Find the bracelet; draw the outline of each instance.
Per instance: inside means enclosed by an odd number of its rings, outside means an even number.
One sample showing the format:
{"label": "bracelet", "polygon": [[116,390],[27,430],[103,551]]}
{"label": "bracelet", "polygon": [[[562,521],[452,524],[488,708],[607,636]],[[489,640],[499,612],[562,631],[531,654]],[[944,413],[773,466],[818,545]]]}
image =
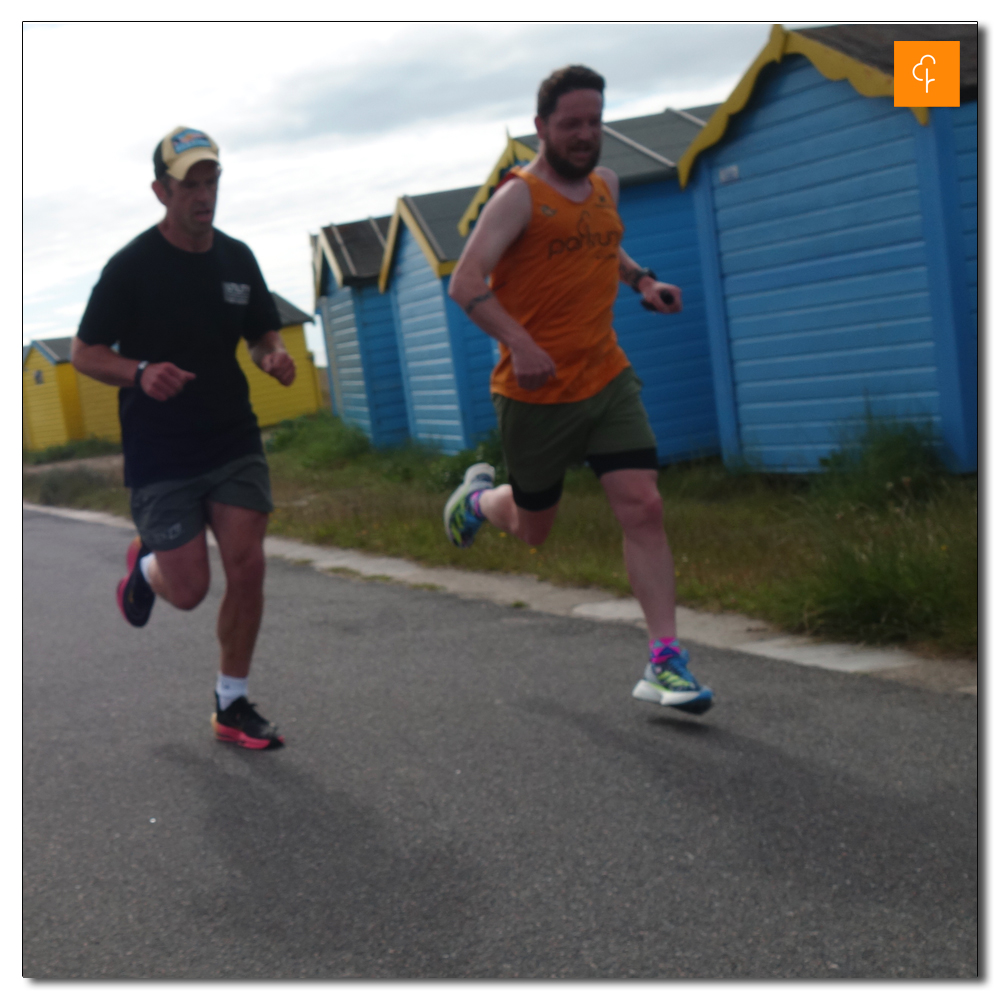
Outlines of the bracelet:
{"label": "bracelet", "polygon": [[133,385],[137,387],[141,388],[141,378],[144,371],[149,364],[148,360],[144,360],[139,362],[138,366],[135,373]]}
{"label": "bracelet", "polygon": [[640,268],[630,283],[630,286],[635,292],[639,293],[638,283],[642,278],[647,277],[657,280],[657,277],[651,268]]}

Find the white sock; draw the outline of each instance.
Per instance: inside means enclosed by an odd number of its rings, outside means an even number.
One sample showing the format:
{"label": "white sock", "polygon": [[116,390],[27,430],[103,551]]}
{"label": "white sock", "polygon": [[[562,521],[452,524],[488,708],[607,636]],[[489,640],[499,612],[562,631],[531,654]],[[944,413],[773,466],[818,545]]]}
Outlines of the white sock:
{"label": "white sock", "polygon": [[140,559],[139,564],[140,571],[147,583],[151,583],[150,578],[150,566],[155,557],[155,553],[152,552],[148,553]]}
{"label": "white sock", "polygon": [[218,696],[220,712],[226,710],[231,703],[240,697],[246,697],[248,692],[248,683],[246,678],[237,678],[219,673],[214,693]]}

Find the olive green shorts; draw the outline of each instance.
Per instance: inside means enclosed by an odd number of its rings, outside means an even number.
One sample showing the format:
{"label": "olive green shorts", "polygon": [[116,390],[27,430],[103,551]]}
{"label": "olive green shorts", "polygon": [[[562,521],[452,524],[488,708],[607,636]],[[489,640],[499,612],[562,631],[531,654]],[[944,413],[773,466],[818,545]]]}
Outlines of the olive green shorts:
{"label": "olive green shorts", "polygon": [[131,494],[132,516],[143,542],[153,551],[165,551],[178,548],[195,538],[210,521],[208,505],[211,501],[268,513],[273,510],[268,467],[263,455],[250,453],[196,477],[155,482],[133,490]]}
{"label": "olive green shorts", "polygon": [[559,501],[566,468],[586,461],[599,477],[609,471],[627,468],[657,468],[656,440],[640,395],[642,382],[630,366],[593,397],[577,402],[550,404],[529,403],[494,394],[493,401],[497,414],[502,447],[517,505],[527,510],[545,510]]}

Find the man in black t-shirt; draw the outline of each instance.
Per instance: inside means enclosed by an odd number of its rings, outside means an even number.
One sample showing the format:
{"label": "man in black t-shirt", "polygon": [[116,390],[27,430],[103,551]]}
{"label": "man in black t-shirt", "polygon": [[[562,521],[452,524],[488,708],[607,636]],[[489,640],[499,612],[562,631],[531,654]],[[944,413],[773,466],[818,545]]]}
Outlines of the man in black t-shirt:
{"label": "man in black t-shirt", "polygon": [[223,563],[227,584],[217,620],[221,659],[212,724],[217,738],[252,749],[279,748],[284,740],[247,699],[247,678],[263,610],[264,536],[272,504],[267,466],[245,376],[235,358],[239,339],[246,339],[253,363],[287,387],[295,378],[295,366],[282,341],[277,311],[251,250],[213,227],[220,168],[217,146],[204,132],[180,126],[165,137],[155,148],[153,191],[166,210],[163,219],[110,258],[93,290],[72,348],[72,363],[81,373],[118,387],[126,484],[131,490],[132,513],[140,534],[126,552],[127,575],[118,583],[117,602],[128,623],[138,627],[147,623],[156,594],[183,611],[198,606],[207,593],[210,575],[205,527],[211,526]]}

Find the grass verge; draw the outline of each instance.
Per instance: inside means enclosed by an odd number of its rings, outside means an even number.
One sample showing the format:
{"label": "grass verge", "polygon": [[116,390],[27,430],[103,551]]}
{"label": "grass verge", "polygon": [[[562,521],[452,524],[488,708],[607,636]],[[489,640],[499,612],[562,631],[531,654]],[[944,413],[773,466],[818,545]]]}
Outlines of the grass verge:
{"label": "grass verge", "polygon": [[23,499],[33,503],[61,507],[98,510],[123,516],[130,516],[129,493],[121,483],[120,477],[87,469],[60,469],[56,468],[22,477],[22,491]]}
{"label": "grass verge", "polygon": [[[832,456],[827,471],[817,476],[774,476],[752,471],[729,472],[715,459],[677,464],[660,471],[659,483],[665,502],[665,523],[675,557],[679,601],[693,608],[740,611],[796,632],[848,641],[904,644],[928,654],[974,655],[978,643],[977,477],[948,475],[937,462],[928,431],[870,423],[861,437]],[[472,461],[487,460],[498,466],[500,482],[505,476],[495,438],[464,454],[448,457],[415,445],[381,451],[372,450],[364,436],[326,414],[285,423],[269,435],[268,447],[276,509],[268,530],[312,542],[414,559],[425,564],[530,574],[557,584],[599,586],[622,596],[630,593],[621,558],[621,534],[595,477],[586,468],[570,469],[557,523],[546,545],[533,549],[486,525],[470,550],[456,550],[444,537],[441,519],[444,500]],[[128,492],[105,475],[78,470],[25,477],[25,498],[36,502],[128,513]]]}
{"label": "grass verge", "polygon": [[89,438],[82,440],[72,441],[59,445],[52,446],[46,449],[33,451],[29,450],[22,450],[22,464],[32,466],[72,459],[85,458],[121,453],[121,444],[96,438]]}

